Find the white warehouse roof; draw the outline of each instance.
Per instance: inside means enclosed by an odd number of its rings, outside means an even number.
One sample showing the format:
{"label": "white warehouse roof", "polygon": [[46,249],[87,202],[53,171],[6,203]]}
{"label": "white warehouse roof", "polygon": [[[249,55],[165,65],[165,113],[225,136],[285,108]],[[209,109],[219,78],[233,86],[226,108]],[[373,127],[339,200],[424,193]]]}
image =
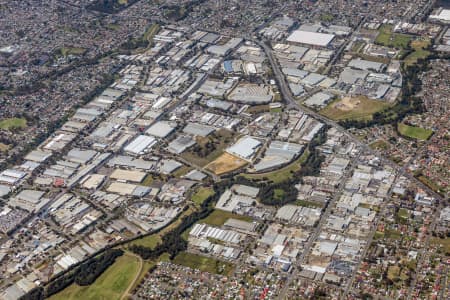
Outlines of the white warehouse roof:
{"label": "white warehouse roof", "polygon": [[287,41],[290,42],[304,44],[319,46],[325,47],[326,46],[334,39],[335,35],[331,34],[328,34],[313,32],[299,30],[295,30],[287,39]]}
{"label": "white warehouse roof", "polygon": [[156,139],[153,137],[148,136],[144,135],[140,135],[124,148],[124,151],[137,155],[138,154],[142,154],[146,149],[150,148],[156,143]]}
{"label": "white warehouse roof", "polygon": [[261,146],[261,142],[253,138],[247,136],[243,138],[233,145],[227,149],[227,152],[247,160],[251,158],[256,152],[259,147]]}

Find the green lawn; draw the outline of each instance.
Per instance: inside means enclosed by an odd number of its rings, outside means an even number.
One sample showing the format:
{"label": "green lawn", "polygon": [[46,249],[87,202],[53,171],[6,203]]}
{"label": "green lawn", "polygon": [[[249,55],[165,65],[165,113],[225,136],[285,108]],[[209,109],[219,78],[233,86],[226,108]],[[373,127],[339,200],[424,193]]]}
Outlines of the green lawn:
{"label": "green lawn", "polygon": [[397,214],[399,218],[407,219],[409,216],[408,210],[404,209],[405,208],[400,208]]}
{"label": "green lawn", "polygon": [[402,236],[401,232],[393,229],[386,229],[384,233],[385,237],[388,239],[394,239],[396,240],[401,238]]}
{"label": "green lawn", "polygon": [[400,134],[406,137],[408,137],[421,140],[427,140],[433,133],[433,131],[431,130],[426,129],[418,127],[410,126],[403,123],[398,123],[398,130]]}
{"label": "green lawn", "polygon": [[201,186],[203,187],[198,188],[191,198],[191,199],[195,204],[199,206],[209,197],[215,194],[214,189],[210,187],[205,187]]}
{"label": "green lawn", "polygon": [[21,129],[26,127],[26,119],[22,118],[11,118],[7,119],[4,119],[0,121],[0,129],[9,130],[13,129],[14,128],[19,128]]}
{"label": "green lawn", "polygon": [[214,226],[222,226],[228,219],[232,218],[250,222],[252,221],[252,218],[248,216],[244,216],[235,214],[230,212],[219,210],[214,210],[213,212],[204,219],[201,220],[197,223],[205,223]]}
{"label": "green lawn", "polygon": [[301,200],[297,200],[295,203],[295,205],[306,207],[315,208],[323,208],[323,203],[313,201]]}
{"label": "green lawn", "polygon": [[120,299],[122,295],[135,277],[139,269],[139,262],[137,258],[125,253],[122,257],[117,258],[116,262],[105,271],[92,285],[86,286],[80,286],[73,284],[59,293],[51,297],[49,297],[53,300],[88,299],[102,300],[103,299],[107,300]]}
{"label": "green lawn", "polygon": [[292,178],[294,172],[300,171],[301,164],[305,162],[309,155],[308,148],[303,153],[298,159],[286,166],[278,170],[270,172],[254,174],[243,174],[243,176],[248,179],[264,180],[266,179],[275,183],[279,183],[287,180]]}
{"label": "green lawn", "polygon": [[372,119],[372,115],[376,112],[382,111],[391,105],[383,101],[369,99],[368,97],[359,96],[351,99],[351,103],[353,103],[353,107],[347,106],[342,106],[343,100],[339,99],[330,103],[323,109],[319,113],[331,119],[339,121],[340,120],[368,120]]}
{"label": "green lawn", "polygon": [[403,34],[393,33],[393,26],[391,25],[383,24],[379,29],[379,33],[375,41],[378,45],[379,44],[389,47],[393,47],[398,49],[402,49],[407,48],[409,43],[413,38],[411,35]]}
{"label": "green lawn", "polygon": [[449,237],[445,238],[434,237],[430,239],[430,243],[435,246],[436,246],[441,249],[444,253],[446,255],[450,255],[450,239]]}
{"label": "green lawn", "polygon": [[181,265],[200,270],[206,272],[223,275],[227,276],[231,274],[234,268],[234,265],[230,263],[213,259],[208,257],[198,255],[187,252],[181,252],[174,258],[173,263]]}
{"label": "green lawn", "polygon": [[154,24],[150,26],[144,34],[144,39],[150,42],[154,39],[152,38],[157,34],[160,29],[160,28],[159,24]]}
{"label": "green lawn", "polygon": [[386,141],[382,140],[377,140],[369,145],[370,148],[377,150],[387,150],[389,148],[389,144]]}
{"label": "green lawn", "polygon": [[428,39],[424,39],[420,40],[415,40],[411,42],[411,46],[414,50],[412,53],[407,56],[404,60],[404,62],[406,66],[410,66],[416,64],[419,59],[424,59],[428,57],[431,53],[430,51],[426,50],[429,45],[430,45],[431,41]]}
{"label": "green lawn", "polygon": [[60,54],[65,57],[69,55],[83,55],[86,51],[86,49],[78,47],[63,47],[61,48],[60,49]]}
{"label": "green lawn", "polygon": [[273,196],[275,200],[281,200],[283,199],[285,195],[285,191],[282,189],[274,189],[274,196]]}

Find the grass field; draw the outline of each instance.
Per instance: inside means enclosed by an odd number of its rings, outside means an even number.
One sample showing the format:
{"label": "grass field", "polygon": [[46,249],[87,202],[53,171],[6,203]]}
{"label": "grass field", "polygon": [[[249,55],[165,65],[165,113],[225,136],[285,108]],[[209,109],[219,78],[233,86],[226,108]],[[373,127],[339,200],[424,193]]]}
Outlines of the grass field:
{"label": "grass field", "polygon": [[215,173],[216,175],[220,175],[234,171],[243,167],[248,163],[244,160],[239,158],[228,153],[223,153],[222,155],[215,160],[208,164],[206,167],[208,169]]}
{"label": "grass field", "polygon": [[60,54],[64,57],[68,56],[69,55],[83,55],[86,51],[86,49],[78,47],[64,47],[60,48]]}
{"label": "grass field", "polygon": [[323,208],[324,206],[325,205],[319,202],[310,201],[304,200],[298,200],[293,204],[300,206],[314,208]]}
{"label": "grass field", "polygon": [[418,127],[410,126],[403,123],[398,123],[398,127],[397,127],[400,134],[406,137],[408,137],[421,140],[427,140],[433,133],[433,131],[431,130],[426,129]]}
{"label": "grass field", "polygon": [[431,41],[429,39],[425,39],[423,40],[415,40],[411,42],[411,46],[414,50],[412,53],[407,56],[404,60],[405,65],[408,66],[413,65],[417,63],[418,59],[425,59],[432,53],[429,51],[425,49],[430,45]]}
{"label": "grass field", "polygon": [[369,99],[363,96],[357,96],[359,97],[347,98],[339,99],[329,104],[324,108],[319,113],[331,119],[336,120],[344,120],[348,119],[357,120],[370,120],[373,114],[380,111],[384,110],[390,106],[388,103],[381,101]]}
{"label": "grass field", "polygon": [[377,140],[369,145],[370,148],[377,150],[385,150],[389,148],[389,144],[385,141],[383,140]]}
{"label": "grass field", "polygon": [[160,28],[159,24],[152,24],[147,30],[144,34],[144,39],[150,42],[152,41],[154,36],[157,34],[160,29]]}
{"label": "grass field", "polygon": [[378,45],[379,44],[389,47],[393,47],[398,49],[402,49],[407,48],[409,43],[413,38],[412,36],[404,34],[393,33],[393,29],[392,25],[383,24],[379,29],[379,33],[375,41]]}
{"label": "grass field", "polygon": [[131,284],[139,269],[139,262],[137,258],[129,254],[125,254],[117,259],[115,263],[106,270],[92,285],[86,286],[80,286],[73,284],[61,292],[49,298],[55,300],[88,299],[109,300],[120,299],[121,295],[126,291],[127,287]]}
{"label": "grass field", "polygon": [[265,180],[266,177],[268,181],[271,181],[275,183],[279,183],[287,180],[293,177],[293,172],[299,171],[301,167],[301,164],[305,162],[309,155],[308,148],[303,153],[298,159],[286,166],[278,170],[270,172],[254,174],[244,174],[243,176],[248,179]]}
{"label": "grass field", "polygon": [[222,226],[227,220],[231,218],[249,222],[253,221],[251,217],[247,216],[240,215],[225,211],[219,210],[214,210],[213,212],[204,219],[201,220],[197,223],[203,223],[208,224],[214,226]]}
{"label": "grass field", "polygon": [[[182,157],[187,160],[198,166],[204,167],[204,166],[213,161],[223,154],[223,150],[233,141],[234,137],[234,133],[226,129],[222,129],[215,132],[207,137],[197,137],[196,141],[197,145],[182,154]],[[196,149],[199,149],[207,155],[201,157],[196,151]],[[208,150],[208,144],[214,145],[214,150]]]}
{"label": "grass field", "polygon": [[192,195],[191,199],[195,204],[199,206],[209,197],[215,194],[214,189],[210,187],[205,187],[201,186],[203,187],[198,188],[194,194]]}
{"label": "grass field", "polygon": [[10,146],[3,143],[0,143],[0,152],[2,152],[7,151],[10,147]]}
{"label": "grass field", "polygon": [[186,252],[182,252],[176,256],[173,261],[176,264],[186,266],[194,269],[198,269],[202,271],[217,274],[226,275],[230,275],[234,269],[234,265],[230,263],[217,260],[211,258],[190,253]]}
{"label": "grass field", "polygon": [[449,255],[450,253],[450,239],[449,237],[445,238],[433,237],[430,239],[430,243],[435,246],[439,247],[444,253],[444,254]]}
{"label": "grass field", "polygon": [[14,128],[21,128],[21,129],[26,127],[26,120],[23,118],[11,118],[7,119],[4,119],[0,121],[0,129],[9,130],[13,129]]}

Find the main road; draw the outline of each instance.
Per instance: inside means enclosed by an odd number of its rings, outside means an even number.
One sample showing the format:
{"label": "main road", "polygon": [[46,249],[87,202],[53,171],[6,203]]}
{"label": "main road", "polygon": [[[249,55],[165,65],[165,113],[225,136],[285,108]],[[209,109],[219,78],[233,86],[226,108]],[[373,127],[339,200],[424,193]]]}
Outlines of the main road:
{"label": "main road", "polygon": [[296,109],[304,112],[316,119],[335,128],[344,134],[353,142],[362,148],[367,153],[369,153],[378,157],[382,160],[382,163],[390,166],[414,182],[438,200],[442,201],[442,197],[405,170],[405,169],[383,156],[380,152],[376,151],[351,134],[344,128],[334,121],[323,116],[309,108],[299,104],[296,99],[292,95],[284,76],[272,52],[272,49],[268,46],[266,42],[247,37],[247,39],[251,40],[256,43],[261,47],[262,47],[270,63],[276,80],[281,93],[286,102],[286,109]]}

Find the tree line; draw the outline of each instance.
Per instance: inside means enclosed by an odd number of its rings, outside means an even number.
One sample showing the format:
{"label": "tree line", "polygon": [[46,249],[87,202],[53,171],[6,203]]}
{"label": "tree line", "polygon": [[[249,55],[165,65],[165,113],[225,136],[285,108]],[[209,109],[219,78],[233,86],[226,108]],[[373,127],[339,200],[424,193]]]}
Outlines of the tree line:
{"label": "tree line", "polygon": [[75,283],[81,286],[86,286],[91,284],[111,265],[112,265],[119,256],[123,255],[123,250],[117,249],[108,249],[100,255],[92,258],[81,264],[69,272],[59,277],[44,287],[37,287],[18,299],[23,300],[39,300],[47,298],[63,290],[72,284]]}
{"label": "tree line", "polygon": [[[319,175],[321,165],[325,159],[325,158],[316,147],[324,144],[327,138],[326,131],[328,127],[325,126],[318,134],[313,141],[309,144],[308,149],[310,153],[306,161],[301,163],[301,168],[297,171],[288,179],[279,183],[267,182],[259,182],[251,180],[239,175],[236,179],[236,183],[258,187],[260,190],[258,197],[260,198],[260,202],[267,205],[274,205],[281,206],[293,202],[297,200],[298,190],[294,187],[299,183],[301,183],[304,176],[315,176]],[[276,195],[276,190],[280,190],[282,191],[281,195]]]}

